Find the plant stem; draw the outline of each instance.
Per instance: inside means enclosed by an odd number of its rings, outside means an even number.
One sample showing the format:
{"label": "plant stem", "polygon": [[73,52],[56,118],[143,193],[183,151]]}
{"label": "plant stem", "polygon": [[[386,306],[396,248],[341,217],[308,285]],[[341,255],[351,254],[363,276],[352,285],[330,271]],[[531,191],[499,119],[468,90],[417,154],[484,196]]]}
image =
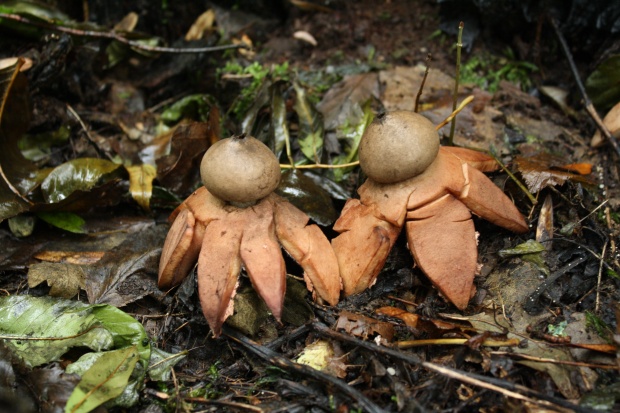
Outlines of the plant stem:
{"label": "plant stem", "polygon": [[427,56],[426,61],[427,62],[425,71],[415,100],[414,112],[418,112],[419,101],[422,93],[423,91],[424,85],[428,75],[430,67],[431,56],[430,52]]}
{"label": "plant stem", "polygon": [[[458,90],[460,75],[461,54],[462,44],[462,35],[464,26],[464,22],[460,21],[457,42],[457,58],[456,65],[455,84],[453,98],[453,112],[457,106]],[[452,120],[448,142],[448,146],[453,146],[453,142],[456,122],[456,118],[453,118]]]}

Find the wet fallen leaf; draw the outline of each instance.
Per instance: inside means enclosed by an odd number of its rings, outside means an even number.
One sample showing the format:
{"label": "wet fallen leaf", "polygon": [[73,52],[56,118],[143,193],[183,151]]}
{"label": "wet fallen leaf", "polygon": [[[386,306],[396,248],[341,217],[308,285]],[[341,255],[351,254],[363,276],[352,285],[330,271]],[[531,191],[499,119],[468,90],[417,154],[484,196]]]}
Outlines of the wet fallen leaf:
{"label": "wet fallen leaf", "polygon": [[364,117],[363,107],[368,100],[374,98],[379,99],[379,81],[377,73],[364,73],[345,77],[342,81],[332,86],[328,92],[323,97],[321,101],[317,106],[317,110],[324,116],[325,129],[334,129],[347,125],[351,126],[359,124]]}
{"label": "wet fallen leaf", "polygon": [[[567,164],[565,160],[546,153],[542,153],[537,155],[529,157],[516,157],[515,160],[516,165],[524,180],[530,192],[535,194],[544,188],[549,186],[562,185],[568,180],[588,185],[595,185],[594,179],[588,175],[591,170],[591,165],[583,163],[579,164]],[[582,172],[588,172],[584,176]]]}
{"label": "wet fallen leaf", "polygon": [[92,264],[100,260],[105,254],[103,251],[59,251],[45,250],[35,254],[33,257],[41,261],[55,263],[64,263],[82,265],[87,265]]}
{"label": "wet fallen leaf", "polygon": [[67,212],[46,212],[42,211],[37,213],[38,217],[49,224],[61,229],[74,233],[85,233],[85,220],[75,213]]}
{"label": "wet fallen leaf", "polygon": [[276,192],[290,201],[294,206],[303,211],[316,223],[323,226],[329,226],[336,220],[337,214],[329,194],[321,187],[316,184],[311,178],[307,177],[305,173],[298,169],[288,169],[282,175],[281,182]]}
{"label": "wet fallen leaf", "polygon": [[51,287],[49,295],[53,297],[57,297],[69,299],[77,295],[80,289],[85,289],[85,274],[82,268],[78,265],[63,263],[55,263],[44,262],[31,265],[28,272],[28,287],[33,288],[45,281]]}
{"label": "wet fallen leaf", "polygon": [[620,54],[612,54],[595,69],[586,80],[586,89],[593,102],[597,108],[604,109],[608,108],[617,103],[620,98],[620,67]]}
{"label": "wet fallen leaf", "polygon": [[87,413],[99,406],[123,394],[127,387],[131,375],[134,371],[136,364],[139,360],[138,350],[134,345],[116,350],[108,351],[101,353],[89,353],[89,367],[84,371],[77,370],[80,360],[70,365],[69,372],[81,374],[81,379],[71,395],[65,407],[65,412],[78,413]]}
{"label": "wet fallen leaf", "polygon": [[170,153],[156,160],[157,168],[157,179],[161,185],[175,193],[184,194],[190,191],[197,180],[201,159],[208,147],[220,139],[219,112],[216,108],[212,108],[207,122],[195,122],[178,126],[173,135],[170,142]]}
{"label": "wet fallen leaf", "polygon": [[57,203],[67,198],[73,193],[77,191],[83,191],[87,192],[101,183],[113,179],[116,175],[121,166],[110,161],[96,158],[78,158],[66,162],[53,169],[41,183],[41,188],[44,198],[47,203]]}
{"label": "wet fallen leaf", "polygon": [[394,327],[389,323],[381,321],[368,317],[346,311],[342,311],[338,319],[336,326],[337,329],[345,330],[348,333],[366,339],[375,335],[378,335],[390,342],[394,335]]}
{"label": "wet fallen leaf", "polygon": [[130,184],[129,190],[134,200],[141,206],[144,211],[150,211],[150,201],[152,193],[153,180],[155,179],[157,172],[154,166],[147,164],[141,164],[143,165],[125,166],[125,167],[129,174]]}

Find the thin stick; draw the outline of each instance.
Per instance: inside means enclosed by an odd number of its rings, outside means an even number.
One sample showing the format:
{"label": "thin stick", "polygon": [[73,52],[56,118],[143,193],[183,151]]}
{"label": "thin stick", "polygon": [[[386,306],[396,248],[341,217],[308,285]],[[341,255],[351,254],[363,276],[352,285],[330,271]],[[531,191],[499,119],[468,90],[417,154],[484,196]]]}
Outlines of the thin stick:
{"label": "thin stick", "polygon": [[618,156],[620,156],[620,146],[615,138],[604,124],[593,105],[580,78],[578,70],[576,66],[568,45],[563,35],[560,30],[556,20],[551,17],[549,19],[552,26],[561,45],[568,62],[575,81],[584,101],[584,105],[586,110],[590,115],[598,127],[601,132],[611,144]]}
{"label": "thin stick", "polygon": [[94,140],[89,131],[86,125],[81,118],[73,108],[68,104],[66,104],[67,109],[70,114],[76,119],[81,126],[86,136],[89,143],[93,146],[95,150],[100,156],[104,156],[111,160],[114,158],[106,152],[102,151],[102,150]]}
{"label": "thin stick", "polygon": [[566,400],[544,394],[521,385],[511,383],[503,380],[472,373],[466,372],[424,361],[417,356],[412,354],[404,353],[399,350],[377,345],[372,342],[361,340],[333,330],[319,322],[313,322],[311,327],[320,335],[346,342],[373,352],[386,355],[440,374],[459,381],[494,391],[515,399],[527,401],[534,404],[556,409],[563,412],[582,412],[593,413],[597,410],[573,404]]}
{"label": "thin stick", "polygon": [[[462,35],[464,26],[464,22],[460,21],[457,42],[457,58],[456,67],[455,82],[453,98],[453,111],[455,110],[457,105],[458,89],[460,77],[461,52],[462,46]],[[455,133],[456,118],[453,117],[448,142],[449,147],[453,145],[454,131]]]}
{"label": "thin stick", "polygon": [[267,348],[253,341],[230,328],[223,326],[224,334],[240,345],[246,350],[275,366],[279,367],[287,371],[295,373],[327,383],[332,387],[357,402],[362,409],[369,412],[383,413],[385,411],[360,392],[343,381],[323,372],[303,364],[296,363]]}
{"label": "thin stick", "polygon": [[430,67],[431,56],[430,52],[427,56],[426,61],[426,66],[422,81],[421,82],[415,101],[414,112],[418,113],[419,101],[423,91],[424,85],[428,75]]}
{"label": "thin stick", "polygon": [[452,113],[443,121],[435,127],[436,131],[440,129],[448,123],[454,120],[457,114],[461,112],[466,106],[474,100],[474,95],[469,95],[471,96],[466,97],[457,108],[454,108]]}
{"label": "thin stick", "polygon": [[17,21],[23,24],[39,27],[48,30],[66,33],[77,36],[83,37],[102,38],[114,40],[127,45],[133,48],[156,53],[171,53],[175,54],[188,53],[200,53],[213,52],[240,48],[249,49],[249,46],[243,43],[234,45],[227,45],[192,48],[176,48],[157,46],[150,46],[135,40],[130,40],[113,31],[108,32],[98,31],[83,30],[34,21],[19,15],[13,14],[0,13],[0,18]]}
{"label": "thin stick", "polygon": [[538,201],[523,184],[516,177],[500,160],[496,155],[490,152],[486,152],[491,155],[501,168],[517,185],[526,195],[532,203],[533,205],[537,205]]}
{"label": "thin stick", "polygon": [[[398,341],[394,343],[395,346],[402,349],[431,345],[467,345],[469,339],[463,338],[441,338],[439,339],[430,339],[408,340]],[[498,340],[490,339],[485,339],[481,345],[487,347],[515,347],[519,345],[521,340],[517,339]]]}
{"label": "thin stick", "polygon": [[315,163],[315,164],[300,165],[286,164],[280,164],[280,168],[285,169],[292,169],[290,168],[297,169],[334,169],[345,168],[359,165],[359,161],[356,161],[348,163],[335,165]]}
{"label": "thin stick", "polygon": [[599,269],[598,273],[596,290],[595,307],[595,313],[599,313],[600,307],[600,290],[602,275],[603,263],[608,243],[608,241],[606,241],[603,247],[601,254]]}

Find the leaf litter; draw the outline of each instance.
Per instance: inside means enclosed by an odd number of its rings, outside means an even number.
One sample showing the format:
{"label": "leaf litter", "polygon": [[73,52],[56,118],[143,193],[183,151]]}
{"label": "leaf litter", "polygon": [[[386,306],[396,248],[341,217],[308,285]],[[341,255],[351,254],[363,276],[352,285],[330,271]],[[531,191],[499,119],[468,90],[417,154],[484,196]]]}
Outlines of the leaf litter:
{"label": "leaf litter", "polygon": [[[30,211],[33,234],[17,239],[7,224],[0,228],[2,243],[0,289],[12,296],[65,294],[98,303],[110,303],[131,314],[133,327],[144,323],[154,344],[172,352],[190,351],[181,365],[165,364],[167,373],[173,365],[177,378],[162,375],[145,382],[140,374],[132,387],[120,376],[120,387],[129,392],[125,402],[140,397],[142,404],[164,403],[173,406],[179,397],[196,406],[211,401],[245,403],[248,399],[234,396],[241,391],[255,403],[287,408],[301,404],[300,398],[278,390],[272,383],[297,380],[297,390],[318,396],[302,403],[325,407],[326,394],[339,406],[394,409],[504,406],[511,403],[497,392],[485,402],[459,380],[447,381],[427,370],[415,370],[382,351],[371,353],[342,339],[327,338],[326,345],[346,354],[347,367],[336,372],[371,400],[331,393],[318,376],[304,382],[270,367],[275,361],[247,358],[232,341],[211,339],[200,311],[191,277],[177,290],[161,292],[154,285],[158,256],[167,228],[165,216],[197,186],[196,164],[211,143],[239,130],[250,131],[281,152],[283,164],[289,162],[283,149],[288,138],[295,163],[345,163],[356,160],[355,143],[368,116],[386,109],[411,109],[425,67],[420,66],[430,48],[434,54],[421,105],[424,114],[438,123],[450,112],[453,64],[449,47],[432,37],[435,18],[409,20],[416,7],[431,15],[435,7],[426,4],[404,9],[399,1],[384,5],[385,14],[373,7],[334,5],[334,13],[305,8],[294,1],[288,26],[255,16],[238,27],[225,20],[236,11],[215,8],[215,25],[223,30],[202,29],[205,38],[236,36],[240,26],[255,45],[262,35],[258,28],[271,27],[260,65],[267,70],[252,106],[244,113],[228,113],[234,82],[218,82],[213,73],[201,79],[190,75],[200,66],[209,74],[213,63],[203,56],[149,56],[115,43],[101,50],[110,64],[94,71],[93,55],[66,37],[29,48],[46,53],[31,74],[31,93],[14,65],[0,72],[3,95],[9,101],[2,116],[0,211],[3,220]],[[248,305],[246,315],[258,315],[250,327],[236,327],[293,360],[320,330],[304,323],[313,317],[371,341],[392,334],[393,340],[461,338],[480,342],[492,332],[527,341],[527,348],[499,350],[442,348],[427,343],[423,352],[408,350],[439,366],[449,364],[491,379],[517,376],[531,391],[553,389],[553,403],[582,398],[584,410],[601,392],[613,400],[614,379],[606,373],[614,358],[593,352],[574,354],[575,347],[546,343],[537,333],[565,322],[575,345],[604,345],[584,314],[597,306],[601,322],[615,331],[617,282],[606,274],[619,270],[613,242],[616,233],[617,171],[608,153],[594,152],[584,143],[594,130],[585,122],[573,122],[551,104],[502,81],[493,95],[464,83],[458,97],[476,96],[457,120],[456,144],[494,152],[541,200],[550,195],[554,209],[545,211],[529,201],[502,172],[491,176],[528,216],[533,228],[540,219],[554,237],[540,249],[508,253],[519,241],[480,223],[478,291],[466,313],[457,315],[413,267],[402,238],[388,259],[379,282],[368,291],[344,301],[335,308],[311,305],[304,289],[289,288],[291,316],[278,326],[261,305]],[[307,177],[313,180],[300,195],[300,205],[330,235],[331,207],[338,212],[359,183],[355,167],[338,174],[320,169],[291,171],[290,190]],[[78,383],[63,368],[81,355],[67,352],[59,362],[43,363],[27,376],[11,351],[0,353],[4,369],[38,389],[48,389],[56,406],[64,408],[69,396],[65,389]],[[49,151],[34,164],[16,149],[29,124],[49,131],[71,120],[69,140],[50,140]],[[66,192],[51,191],[50,171],[90,158],[110,167],[91,168],[89,181],[74,180],[75,172],[58,182]],[[121,346],[102,372],[135,370],[132,346],[142,346],[132,338]],[[24,118],[29,97],[38,105],[49,95],[62,104],[70,102],[80,120],[62,110],[34,112],[31,121]],[[95,84],[110,86],[110,109],[95,105]],[[427,34],[421,41],[396,35],[394,28],[404,25]],[[268,78],[285,59],[295,71],[289,78]],[[154,396],[158,381],[170,389],[179,383],[181,393]],[[293,39],[296,31],[311,33],[318,46]],[[77,262],[46,256],[45,251],[77,256]],[[288,282],[299,287],[300,269],[293,267]],[[59,277],[40,262],[58,260]],[[83,80],[81,91],[70,84],[68,72]],[[424,380],[424,393],[418,390],[411,374]],[[335,32],[340,40],[341,52],[330,47]],[[246,57],[231,53],[227,57],[247,65]],[[540,266],[522,259],[537,254]],[[26,394],[23,403],[43,403]],[[77,401],[98,404],[98,396]],[[66,62],[65,73],[51,63]],[[325,74],[317,82],[308,72]],[[531,368],[545,373],[532,379]],[[592,165],[593,174],[584,173],[583,166]],[[545,282],[545,267],[554,281]],[[267,401],[264,389],[277,396]],[[52,307],[65,301],[50,298]],[[353,12],[357,24],[346,23]],[[533,400],[544,401],[544,395],[536,393]],[[177,359],[163,354],[158,361]],[[34,286],[37,270],[42,283]],[[472,324],[463,329],[463,316]],[[190,397],[191,385],[199,397]],[[121,13],[110,27],[127,14]],[[244,275],[240,284],[250,285]]]}

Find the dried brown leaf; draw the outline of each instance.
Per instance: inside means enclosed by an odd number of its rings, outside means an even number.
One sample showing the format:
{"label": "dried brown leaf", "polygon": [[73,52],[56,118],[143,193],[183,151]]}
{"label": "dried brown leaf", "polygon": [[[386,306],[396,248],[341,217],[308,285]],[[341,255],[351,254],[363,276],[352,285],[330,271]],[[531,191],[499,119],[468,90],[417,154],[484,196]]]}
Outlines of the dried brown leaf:
{"label": "dried brown leaf", "polygon": [[591,176],[573,172],[571,171],[586,172],[591,171],[591,165],[587,164],[566,164],[565,160],[547,153],[542,153],[529,157],[516,157],[515,160],[516,165],[531,193],[536,193],[546,187],[559,185],[563,185],[568,180],[581,183],[594,186],[595,182]]}

